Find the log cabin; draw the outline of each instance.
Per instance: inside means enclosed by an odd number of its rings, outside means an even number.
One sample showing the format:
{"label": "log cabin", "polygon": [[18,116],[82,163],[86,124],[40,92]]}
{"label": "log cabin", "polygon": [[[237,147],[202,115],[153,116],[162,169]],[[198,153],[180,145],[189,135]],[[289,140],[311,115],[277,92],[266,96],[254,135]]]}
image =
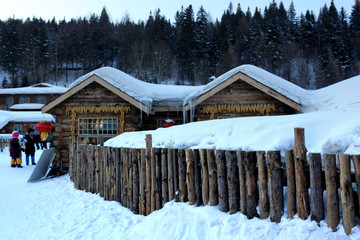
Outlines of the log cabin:
{"label": "log cabin", "polygon": [[119,70],[109,67],[104,67],[93,71],[77,79],[69,86],[69,90],[44,106],[42,112],[52,114],[56,120],[54,134],[55,138],[56,160],[63,167],[69,164],[69,144],[75,143],[90,144],[99,144],[103,141],[116,136],[124,132],[146,130],[152,130],[158,128],[164,120],[171,119],[177,124],[193,121],[199,121],[235,117],[275,115],[293,114],[301,111],[300,101],[294,92],[300,88],[289,82],[266,71],[251,65],[243,65],[224,74],[204,86],[180,86],[153,84],[138,80]]}

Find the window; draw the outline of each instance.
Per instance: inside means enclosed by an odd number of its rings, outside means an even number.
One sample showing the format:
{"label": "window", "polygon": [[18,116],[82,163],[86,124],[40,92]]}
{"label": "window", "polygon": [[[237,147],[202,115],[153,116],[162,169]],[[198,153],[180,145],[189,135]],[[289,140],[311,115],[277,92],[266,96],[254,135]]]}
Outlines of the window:
{"label": "window", "polygon": [[104,137],[104,140],[106,140],[117,135],[118,133],[118,118],[79,118],[78,123],[78,132],[81,144],[91,144],[95,145],[99,143],[99,137],[102,136]]}
{"label": "window", "polygon": [[7,99],[7,106],[10,107],[12,106],[12,100],[13,100],[12,96],[8,96]]}
{"label": "window", "polygon": [[29,97],[27,96],[21,96],[21,104],[28,103],[29,103]]}

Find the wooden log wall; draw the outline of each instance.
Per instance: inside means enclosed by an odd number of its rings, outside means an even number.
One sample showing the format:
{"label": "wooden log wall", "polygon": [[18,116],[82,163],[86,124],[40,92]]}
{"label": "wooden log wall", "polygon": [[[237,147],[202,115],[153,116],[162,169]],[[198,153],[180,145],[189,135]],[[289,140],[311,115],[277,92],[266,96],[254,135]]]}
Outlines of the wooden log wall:
{"label": "wooden log wall", "polygon": [[[152,212],[161,208],[169,201],[189,202],[190,205],[200,206],[209,204],[213,206],[219,204],[219,210],[233,214],[240,211],[249,218],[259,217],[264,220],[270,217],[271,221],[279,223],[284,214],[291,219],[296,213],[296,209],[302,209],[303,214],[311,213],[311,219],[318,223],[325,219],[329,228],[336,232],[341,219],[346,233],[350,235],[356,223],[354,217],[360,213],[354,211],[358,203],[355,196],[359,193],[360,178],[359,155],[333,154],[326,154],[310,153],[306,159],[303,167],[309,170],[308,179],[303,177],[302,181],[296,181],[305,170],[297,169],[295,153],[291,150],[285,152],[285,159],[281,160],[281,151],[230,151],[202,149],[167,149],[151,148],[151,136],[147,136],[147,149],[113,148],[109,147],[78,145],[71,145],[70,150],[70,178],[74,183],[75,188],[99,194],[106,200],[117,201],[137,214],[148,215]],[[295,199],[304,199],[304,193],[299,189],[310,190],[310,204],[305,202],[297,203]],[[284,199],[287,199],[288,212],[284,213]],[[354,167],[353,177],[349,167],[352,160]],[[287,198],[284,197],[284,184],[287,184]],[[326,186],[326,203],[322,197]],[[338,188],[340,188],[341,202],[339,200]],[[325,204],[328,213],[325,217]],[[322,167],[322,157],[325,163]],[[338,162],[339,169],[335,169]],[[311,207],[307,210],[307,203]],[[303,182],[304,186],[298,186]],[[353,189],[352,184],[357,187]]]}

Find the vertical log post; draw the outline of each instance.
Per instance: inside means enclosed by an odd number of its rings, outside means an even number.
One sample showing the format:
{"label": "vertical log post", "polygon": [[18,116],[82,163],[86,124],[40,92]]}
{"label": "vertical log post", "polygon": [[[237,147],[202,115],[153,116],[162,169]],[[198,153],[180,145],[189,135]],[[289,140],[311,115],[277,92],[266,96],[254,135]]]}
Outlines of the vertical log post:
{"label": "vertical log post", "polygon": [[100,181],[100,160],[99,155],[100,155],[99,151],[100,152],[99,148],[100,148],[99,146],[95,146],[95,193],[99,194],[100,183],[99,185]]}
{"label": "vertical log post", "polygon": [[269,214],[269,200],[268,195],[267,176],[265,152],[263,151],[257,151],[256,154],[258,169],[259,190],[259,201],[260,219],[264,219],[268,218]]}
{"label": "vertical log post", "polygon": [[294,128],[294,154],[295,168],[296,190],[298,210],[298,214],[299,218],[305,220],[309,216],[310,212],[309,199],[307,181],[307,177],[306,167],[307,169],[306,150],[305,143],[304,128]]}
{"label": "vertical log post", "polygon": [[190,205],[194,205],[196,201],[195,191],[194,172],[194,162],[192,149],[187,149],[185,150],[186,162],[186,182],[188,194],[189,202]]}
{"label": "vertical log post", "polygon": [[201,171],[200,156],[199,149],[194,149],[193,151],[194,165],[195,189],[196,201],[196,205],[198,206],[202,205],[203,201],[202,202],[202,197],[201,178]]}
{"label": "vertical log post", "polygon": [[115,190],[116,188],[115,193],[116,191],[115,199],[117,202],[121,202],[121,165],[121,150],[120,148],[116,148],[115,156],[116,176],[116,181],[115,186],[116,184]]}
{"label": "vertical log post", "polygon": [[209,176],[209,196],[210,206],[216,206],[218,203],[218,196],[217,177],[217,169],[216,165],[215,158],[214,150],[210,149],[206,150],[207,155],[207,159]]}
{"label": "vertical log post", "polygon": [[246,177],[246,173],[244,165],[245,157],[245,152],[243,151],[237,151],[237,157],[239,164],[239,179],[240,197],[240,202],[241,212],[245,215],[247,215],[247,192]]}
{"label": "vertical log post", "polygon": [[146,198],[145,194],[146,194],[145,190],[146,174],[146,166],[145,149],[141,149],[140,156],[140,177],[139,182],[140,180],[139,189],[139,214],[141,215],[145,215],[146,205]]}
{"label": "vertical log post", "polygon": [[179,202],[179,172],[178,168],[179,164],[178,165],[177,150],[175,149],[171,149],[170,151],[172,152],[173,170],[174,174],[173,172],[174,189],[174,198],[176,202]]}
{"label": "vertical log post", "polygon": [[132,182],[132,194],[133,200],[132,198],[133,206],[133,211],[135,214],[139,214],[139,163],[140,153],[140,149],[133,149],[132,160],[132,167],[133,171]]}
{"label": "vertical log post", "polygon": [[287,180],[287,217],[291,219],[293,218],[296,213],[296,199],[295,170],[294,163],[293,150],[286,150],[285,153],[286,166]]}
{"label": "vertical log post", "polygon": [[151,189],[151,202],[150,213],[156,210],[156,169],[156,165],[155,150],[156,149],[152,148],[151,153]]}
{"label": "vertical log post", "polygon": [[324,207],[322,183],[322,173],[321,158],[321,154],[319,153],[309,153],[309,159],[310,177],[311,199],[312,212],[311,216],[311,220],[315,220],[318,224],[319,225],[321,220],[324,220]]}
{"label": "vertical log post", "polygon": [[[74,182],[73,175],[74,175],[73,172],[74,153],[75,146],[74,145],[72,141],[72,137],[69,137],[69,176],[71,181]],[[4,139],[0,138],[0,147],[2,153],[3,151],[3,140]]]}
{"label": "vertical log post", "polygon": [[167,152],[167,162],[168,170],[167,168],[168,174],[168,193],[169,201],[172,201],[174,198],[174,173],[173,156],[174,152],[173,149],[168,149]]}
{"label": "vertical log post", "polygon": [[127,194],[128,192],[128,201],[127,206],[132,212],[133,210],[133,164],[132,166],[133,150],[135,149],[129,149],[128,156],[128,163],[127,161],[128,167],[128,172],[129,170],[128,177],[128,189]]}
{"label": "vertical log post", "polygon": [[152,135],[148,134],[146,136],[146,144],[145,155],[146,175],[146,184],[145,188],[146,194],[146,207],[145,214],[146,216],[150,214],[151,212],[151,169],[152,143]]}
{"label": "vertical log post", "polygon": [[358,215],[360,215],[360,155],[352,155],[351,157],[353,162],[355,173],[356,184],[357,188],[358,200],[359,205],[358,208]]}
{"label": "vertical log post", "polygon": [[167,155],[168,149],[161,149],[161,159],[162,177],[162,200],[161,207],[162,207],[169,201],[168,186],[168,171],[167,160],[168,162]]}
{"label": "vertical log post", "polygon": [[324,157],[325,172],[326,192],[327,215],[326,218],[327,226],[331,228],[334,232],[337,231],[337,227],[340,223],[339,200],[337,184],[338,180],[336,165],[336,155],[334,154],[325,154]]}
{"label": "vertical log post", "polygon": [[201,182],[202,190],[203,205],[206,206],[209,202],[209,181],[208,174],[209,176],[208,170],[208,166],[206,156],[206,150],[204,149],[200,149],[200,158],[202,173],[202,184]]}
{"label": "vertical log post", "polygon": [[282,181],[282,173],[281,158],[280,151],[268,151],[267,154],[268,164],[267,162],[268,172],[268,177],[270,196],[270,220],[273,222],[279,223],[283,214],[284,210],[283,188]]}
{"label": "vertical log post", "polygon": [[219,210],[223,212],[228,212],[229,210],[229,201],[228,192],[226,168],[225,151],[221,150],[216,150],[217,171],[217,179],[219,195]]}
{"label": "vertical log post", "polygon": [[258,216],[257,209],[256,211],[258,196],[258,191],[256,177],[256,152],[254,151],[247,151],[249,152],[245,152],[245,158],[244,165],[246,173],[247,196],[247,219],[251,219]]}
{"label": "vertical log post", "polygon": [[183,149],[179,149],[177,153],[178,158],[179,182],[179,201],[182,202],[186,202],[187,200],[187,196],[186,177],[186,169],[185,150]]}
{"label": "vertical log post", "polygon": [[155,198],[155,209],[158,210],[162,207],[162,182],[161,163],[161,149],[159,148],[155,148],[155,167],[156,179]]}
{"label": "vertical log post", "polygon": [[347,235],[351,234],[351,230],[355,225],[355,217],[353,197],[353,193],[351,177],[350,164],[350,160],[349,155],[345,154],[340,154],[339,157],[340,180],[341,198],[342,216],[343,224],[345,232]]}
{"label": "vertical log post", "polygon": [[121,154],[123,158],[123,163],[122,161],[123,168],[122,183],[123,181],[122,190],[122,202],[121,202],[124,207],[128,207],[127,202],[128,204],[128,172],[129,174],[127,162],[128,162],[128,149],[126,148],[122,148],[122,152]]}
{"label": "vertical log post", "polygon": [[229,204],[230,214],[234,214],[238,212],[240,208],[239,186],[238,170],[236,157],[236,153],[233,151],[226,151],[225,154],[226,158],[227,178],[228,191],[229,199]]}

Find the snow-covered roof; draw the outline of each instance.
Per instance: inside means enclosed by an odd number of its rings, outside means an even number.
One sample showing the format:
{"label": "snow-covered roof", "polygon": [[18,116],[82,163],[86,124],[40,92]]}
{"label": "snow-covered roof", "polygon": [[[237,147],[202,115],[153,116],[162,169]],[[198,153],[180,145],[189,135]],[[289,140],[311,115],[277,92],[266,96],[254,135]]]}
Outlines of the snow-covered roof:
{"label": "snow-covered roof", "polygon": [[8,109],[15,110],[41,110],[41,109],[44,105],[45,104],[33,103],[26,103],[22,104],[17,104],[13,105]]}
{"label": "snow-covered roof", "polygon": [[28,122],[37,122],[44,121],[53,122],[55,121],[54,117],[50,114],[43,113],[40,111],[15,111],[17,112],[6,111],[0,110],[0,129],[2,128],[11,121]]}
{"label": "snow-covered roof", "polygon": [[184,98],[191,93],[200,88],[199,86],[188,86],[170,85],[154,84],[145,82],[137,79],[119,70],[109,67],[104,67],[93,71],[79,78],[70,85],[69,90],[87,79],[93,75],[96,75],[110,84],[116,88],[127,94],[146,106],[182,106]]}
{"label": "snow-covered roof", "polygon": [[31,86],[25,87],[14,88],[10,88],[0,89],[0,95],[3,94],[51,94],[61,94],[67,91],[69,89],[65,87],[56,86],[51,84],[45,83],[40,83]]}
{"label": "snow-covered roof", "polygon": [[277,76],[257,67],[250,65],[243,65],[231,70],[210,82],[209,84],[200,86],[188,86],[170,85],[152,84],[137,79],[119,70],[109,67],[104,67],[93,71],[79,78],[70,85],[69,89],[73,88],[82,82],[94,75],[99,77],[110,84],[133,98],[150,109],[155,106],[184,106],[194,100],[201,95],[212,89],[236,74],[240,72],[257,81],[296,103],[300,104],[300,99],[305,90]]}

